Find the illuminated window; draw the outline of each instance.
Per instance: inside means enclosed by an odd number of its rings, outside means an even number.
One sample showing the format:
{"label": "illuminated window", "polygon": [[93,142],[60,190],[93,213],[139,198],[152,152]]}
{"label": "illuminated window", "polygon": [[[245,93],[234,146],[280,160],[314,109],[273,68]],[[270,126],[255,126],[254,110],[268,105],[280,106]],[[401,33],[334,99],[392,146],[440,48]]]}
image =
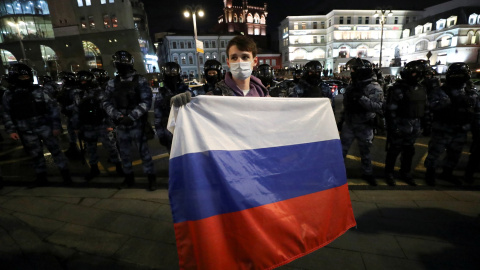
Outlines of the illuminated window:
{"label": "illuminated window", "polygon": [[272,59],[272,66],[276,66],[276,59]]}
{"label": "illuminated window", "polygon": [[77,0],[78,6],[78,7],[82,7],[84,4],[83,5],[83,0]]}
{"label": "illuminated window", "polygon": [[423,40],[419,42],[415,45],[415,51],[423,51],[427,50],[428,46],[428,42],[425,40]]}
{"label": "illuminated window", "polygon": [[110,16],[107,14],[106,13],[103,17],[104,25],[105,28],[110,28],[111,26]]}
{"label": "illuminated window", "polygon": [[85,0],[86,7],[87,6],[91,6],[91,0]]}
{"label": "illuminated window", "polygon": [[111,18],[112,23],[112,27],[116,28],[117,26],[118,28],[118,21],[116,16],[114,15],[112,15]]}
{"label": "illuminated window", "polygon": [[302,22],[302,29],[305,30],[306,28],[306,23],[304,22]]}
{"label": "illuminated window", "polygon": [[83,29],[87,29],[87,23],[85,19],[85,17],[81,17],[80,19],[81,23],[81,28]]}
{"label": "illuminated window", "polygon": [[114,0],[109,0],[109,3],[114,3]]}
{"label": "illuminated window", "polygon": [[106,0],[101,0],[101,4],[106,4]]}
{"label": "illuminated window", "polygon": [[180,42],[180,49],[184,49],[185,47],[185,46],[184,42]]}
{"label": "illuminated window", "polygon": [[358,24],[362,24],[362,17],[358,17]]}
{"label": "illuminated window", "polygon": [[437,48],[448,47],[450,46],[452,41],[452,37],[450,36],[443,36],[443,37],[437,40]]}
{"label": "illuminated window", "polygon": [[185,56],[182,56],[181,61],[182,65],[185,65],[186,64],[186,60]]}
{"label": "illuminated window", "polygon": [[313,29],[317,29],[317,22],[313,22]]}
{"label": "illuminated window", "polygon": [[475,24],[477,20],[478,15],[474,13],[470,15],[469,18],[468,23],[471,25]]}
{"label": "illuminated window", "polygon": [[88,18],[89,28],[91,29],[95,29],[95,24],[93,16],[89,16]]}
{"label": "illuminated window", "polygon": [[294,30],[298,30],[298,22],[294,22]]}
{"label": "illuminated window", "polygon": [[191,55],[189,55],[189,64],[192,65],[193,65],[193,56]]}

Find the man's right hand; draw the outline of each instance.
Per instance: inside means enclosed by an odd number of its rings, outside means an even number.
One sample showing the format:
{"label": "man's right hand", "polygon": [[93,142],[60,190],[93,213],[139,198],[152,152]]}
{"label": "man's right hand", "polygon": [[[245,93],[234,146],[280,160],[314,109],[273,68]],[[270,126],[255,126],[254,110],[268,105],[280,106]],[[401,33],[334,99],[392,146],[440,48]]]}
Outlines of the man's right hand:
{"label": "man's right hand", "polygon": [[170,103],[171,106],[180,107],[185,105],[191,101],[191,93],[187,91],[183,93],[181,93],[176,95],[171,98]]}
{"label": "man's right hand", "polygon": [[15,140],[15,141],[20,139],[19,135],[17,134],[19,133],[11,133],[10,136],[11,139]]}

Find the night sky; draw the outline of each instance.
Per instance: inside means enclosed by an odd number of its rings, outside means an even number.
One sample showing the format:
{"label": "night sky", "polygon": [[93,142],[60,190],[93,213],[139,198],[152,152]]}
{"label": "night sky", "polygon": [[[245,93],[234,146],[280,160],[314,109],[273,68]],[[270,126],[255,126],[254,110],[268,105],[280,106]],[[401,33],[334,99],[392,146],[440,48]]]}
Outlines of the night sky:
{"label": "night sky", "polygon": [[[314,0],[248,0],[249,5],[262,6],[265,1],[269,7],[267,8],[268,14],[267,19],[268,31],[276,36],[276,32],[280,22],[288,16],[305,15],[325,15],[333,9],[396,9],[403,10],[407,9],[420,10],[426,7],[444,2],[447,0],[381,0],[382,6],[379,6],[380,1],[362,0],[334,0],[326,1],[322,0],[318,1]],[[205,16],[202,18],[197,17],[197,26],[199,34],[208,32],[217,22],[218,17],[223,13],[223,0],[177,0],[169,1],[168,7],[165,7],[165,1],[153,0],[143,0],[149,21],[150,33],[153,38],[154,33],[176,30],[193,31],[193,23],[191,18],[186,18],[182,15],[185,5],[201,4],[205,12]],[[234,4],[243,2],[240,0],[234,0]]]}

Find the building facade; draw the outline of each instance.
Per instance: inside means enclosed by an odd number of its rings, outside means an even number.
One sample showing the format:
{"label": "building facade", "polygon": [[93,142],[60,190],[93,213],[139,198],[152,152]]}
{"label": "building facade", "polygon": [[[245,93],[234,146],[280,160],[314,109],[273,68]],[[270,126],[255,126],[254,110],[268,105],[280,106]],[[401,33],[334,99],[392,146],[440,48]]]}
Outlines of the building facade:
{"label": "building facade", "polygon": [[[0,26],[3,36],[0,45],[3,65],[6,66],[19,60],[25,58],[40,76],[46,74],[53,76],[62,71],[78,71],[97,67],[106,69],[112,75],[115,71],[110,58],[118,50],[128,50],[135,58],[135,69],[140,73],[151,72],[158,68],[157,60],[152,43],[149,36],[147,19],[143,5],[139,0],[45,0],[39,1],[4,0],[0,6]],[[25,55],[18,47],[19,42],[23,43]],[[37,8],[32,11],[29,5]]]}
{"label": "building facade", "polygon": [[[386,67],[400,66],[409,61],[420,59],[429,59],[432,65],[439,63],[448,64],[454,62],[463,61],[474,66],[479,64],[479,43],[478,38],[480,27],[477,14],[480,14],[480,5],[464,0],[457,0],[430,7],[422,11],[404,10],[384,10],[383,39],[382,34],[382,16],[375,16],[375,13],[381,14],[381,10],[333,10],[326,15],[310,16],[289,16],[282,21],[279,30],[279,49],[282,56],[282,66],[291,68],[301,66],[311,60],[318,60],[323,64],[325,69],[338,73],[344,70],[345,64],[351,57],[362,57],[379,66]],[[465,13],[467,20],[459,20]]]}

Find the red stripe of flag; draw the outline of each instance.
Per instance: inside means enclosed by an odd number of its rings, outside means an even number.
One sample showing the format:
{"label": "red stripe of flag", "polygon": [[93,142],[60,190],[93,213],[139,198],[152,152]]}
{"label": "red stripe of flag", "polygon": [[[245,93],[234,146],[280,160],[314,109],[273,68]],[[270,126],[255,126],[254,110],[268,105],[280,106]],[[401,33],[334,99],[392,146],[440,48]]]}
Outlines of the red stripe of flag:
{"label": "red stripe of flag", "polygon": [[195,221],[188,221],[174,224],[180,269],[272,269],[290,262],[328,244],[351,227],[356,226],[348,190],[348,185],[342,186],[282,201],[241,211],[219,215]]}

